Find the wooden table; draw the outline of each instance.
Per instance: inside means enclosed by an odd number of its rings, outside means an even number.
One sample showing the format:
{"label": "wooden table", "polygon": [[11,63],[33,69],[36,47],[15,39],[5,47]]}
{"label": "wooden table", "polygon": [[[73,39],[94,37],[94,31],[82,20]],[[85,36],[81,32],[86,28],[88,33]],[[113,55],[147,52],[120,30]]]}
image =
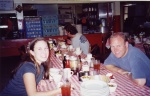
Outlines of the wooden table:
{"label": "wooden table", "polygon": [[[118,73],[113,73],[113,74],[115,77],[116,78],[115,81],[116,82],[118,86],[115,92],[111,93],[110,92],[110,96],[149,96],[150,94],[150,88],[146,86],[143,87],[139,86],[138,86],[132,82],[129,78],[122,75]],[[79,81],[77,76],[75,75],[73,76],[72,76],[70,81],[71,83],[72,84],[73,84],[75,89],[73,90],[71,90],[71,96],[81,96],[80,93],[80,84],[83,83]],[[53,82],[50,83],[49,80],[45,80],[47,85],[46,87],[39,85],[37,86],[37,90],[40,91],[44,91],[51,90],[56,88],[56,84]],[[62,69],[62,63],[59,59],[55,57],[53,53],[52,52],[51,58],[53,65],[53,67],[57,68]],[[110,71],[106,69],[105,69],[103,65],[101,65],[101,67],[100,74],[103,75],[107,75],[105,74],[110,73]],[[60,96],[61,96],[61,94],[57,95]]]}

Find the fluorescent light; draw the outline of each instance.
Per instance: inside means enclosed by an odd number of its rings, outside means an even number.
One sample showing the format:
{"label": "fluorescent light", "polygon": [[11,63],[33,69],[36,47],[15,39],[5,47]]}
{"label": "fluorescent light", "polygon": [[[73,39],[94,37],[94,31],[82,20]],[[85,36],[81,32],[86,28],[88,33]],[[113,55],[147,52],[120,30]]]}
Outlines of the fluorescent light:
{"label": "fluorescent light", "polygon": [[126,4],[123,6],[133,6],[137,4],[135,4]]}
{"label": "fluorescent light", "polygon": [[8,28],[8,25],[1,25],[0,28]]}

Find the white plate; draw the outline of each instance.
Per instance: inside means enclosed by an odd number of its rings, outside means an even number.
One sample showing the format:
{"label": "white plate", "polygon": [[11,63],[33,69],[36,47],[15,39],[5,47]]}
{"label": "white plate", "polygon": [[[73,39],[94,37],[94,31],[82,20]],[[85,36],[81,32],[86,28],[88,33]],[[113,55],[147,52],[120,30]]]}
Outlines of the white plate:
{"label": "white plate", "polygon": [[84,81],[86,82],[81,83],[81,87],[82,87],[89,90],[99,90],[103,88],[108,87],[107,83],[103,82],[104,81],[92,80],[87,80],[89,81]]}
{"label": "white plate", "polygon": [[[109,91],[102,91],[98,92],[92,91],[83,91],[79,94],[81,94],[81,96],[109,96]],[[108,90],[109,90],[109,89],[108,88]]]}
{"label": "white plate", "polygon": [[108,86],[107,83],[103,82],[105,81],[95,80],[87,80],[89,81],[82,82],[80,87],[81,95],[82,96],[109,96],[109,93],[110,91]]}
{"label": "white plate", "polygon": [[135,44],[142,43],[139,41],[135,41]]}
{"label": "white plate", "polygon": [[145,42],[148,44],[150,44],[150,42]]}
{"label": "white plate", "polygon": [[109,96],[109,93],[105,93],[101,94],[97,93],[87,93],[80,95],[83,96]]}

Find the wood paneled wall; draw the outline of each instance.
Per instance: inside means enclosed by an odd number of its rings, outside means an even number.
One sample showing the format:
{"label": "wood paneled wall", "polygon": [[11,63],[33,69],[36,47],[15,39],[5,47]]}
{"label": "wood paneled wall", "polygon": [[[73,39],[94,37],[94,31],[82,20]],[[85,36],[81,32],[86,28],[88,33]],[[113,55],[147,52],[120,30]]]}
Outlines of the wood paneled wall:
{"label": "wood paneled wall", "polygon": [[[19,47],[23,45],[27,45],[29,41],[33,40],[31,39],[16,39],[14,40],[4,40],[0,41],[0,57],[15,56],[21,55],[20,54],[18,50]],[[91,45],[98,44],[100,48],[100,52],[103,53],[105,49],[103,48],[105,48],[105,44],[103,43],[107,42],[105,40],[106,34],[102,33],[104,34],[98,33],[94,33],[96,34],[84,34],[87,38],[89,41]],[[49,37],[54,39],[63,38],[61,37],[66,38],[66,36],[65,36],[51,36],[53,37]],[[48,40],[50,38],[48,37],[44,38]]]}

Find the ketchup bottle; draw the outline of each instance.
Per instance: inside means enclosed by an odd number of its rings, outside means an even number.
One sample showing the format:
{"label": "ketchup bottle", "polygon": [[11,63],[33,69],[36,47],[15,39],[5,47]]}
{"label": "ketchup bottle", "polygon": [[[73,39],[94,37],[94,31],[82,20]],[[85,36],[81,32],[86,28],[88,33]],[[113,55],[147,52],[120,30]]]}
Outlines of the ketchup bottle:
{"label": "ketchup bottle", "polygon": [[66,57],[66,63],[65,67],[68,68],[70,68],[70,62],[69,57]]}

